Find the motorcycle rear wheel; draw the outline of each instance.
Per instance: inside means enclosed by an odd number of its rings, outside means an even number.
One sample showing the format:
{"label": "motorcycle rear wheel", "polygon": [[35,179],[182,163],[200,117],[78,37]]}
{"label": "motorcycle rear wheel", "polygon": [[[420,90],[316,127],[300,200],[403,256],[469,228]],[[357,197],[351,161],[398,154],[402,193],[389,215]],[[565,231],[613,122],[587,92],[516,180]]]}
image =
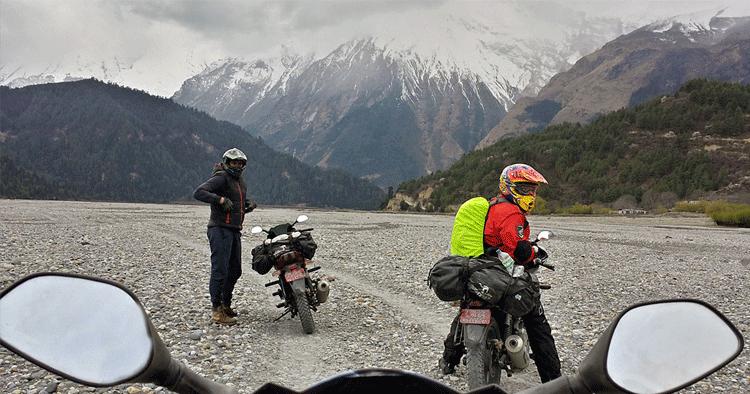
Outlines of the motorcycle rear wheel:
{"label": "motorcycle rear wheel", "polygon": [[490,344],[492,339],[499,338],[499,330],[494,322],[488,334],[488,339],[485,345],[478,348],[466,348],[467,381],[470,391],[480,387],[491,384],[499,384],[501,380],[502,370],[497,361],[496,349]]}
{"label": "motorcycle rear wheel", "polygon": [[297,308],[297,312],[299,316],[303,329],[306,334],[312,334],[315,330],[315,325],[309,305],[307,295],[303,292],[294,292],[295,300]]}
{"label": "motorcycle rear wheel", "polygon": [[469,389],[470,391],[488,384],[486,380],[486,364],[487,358],[486,356],[487,348],[476,348],[474,349],[467,349],[466,359],[467,363],[467,377]]}

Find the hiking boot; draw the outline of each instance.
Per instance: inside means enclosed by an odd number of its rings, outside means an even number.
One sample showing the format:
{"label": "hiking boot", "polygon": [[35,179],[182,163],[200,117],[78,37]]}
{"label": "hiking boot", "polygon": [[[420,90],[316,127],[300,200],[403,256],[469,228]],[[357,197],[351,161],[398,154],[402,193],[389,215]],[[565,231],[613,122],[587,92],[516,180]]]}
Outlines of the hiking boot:
{"label": "hiking boot", "polygon": [[238,313],[233,310],[230,306],[226,305],[222,305],[224,312],[227,316],[234,318],[238,316]]}
{"label": "hiking boot", "polygon": [[236,324],[237,320],[233,317],[227,315],[223,307],[219,306],[212,309],[212,321],[217,324],[230,325]]}
{"label": "hiking boot", "polygon": [[455,373],[455,365],[453,365],[448,362],[443,358],[441,357],[439,361],[439,368],[443,375],[449,375]]}

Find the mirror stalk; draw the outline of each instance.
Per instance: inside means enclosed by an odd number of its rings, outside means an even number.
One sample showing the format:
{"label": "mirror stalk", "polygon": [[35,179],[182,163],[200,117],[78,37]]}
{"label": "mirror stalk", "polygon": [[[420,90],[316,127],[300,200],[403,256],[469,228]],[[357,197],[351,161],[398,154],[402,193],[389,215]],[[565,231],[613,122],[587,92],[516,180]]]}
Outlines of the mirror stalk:
{"label": "mirror stalk", "polygon": [[212,381],[200,376],[172,357],[149,319],[148,322],[149,332],[153,341],[153,356],[148,366],[143,374],[135,378],[134,381],[146,383],[153,383],[180,394],[204,394],[208,393],[215,394],[237,394],[237,390],[230,387]]}
{"label": "mirror stalk", "polygon": [[166,377],[171,382],[165,382],[164,387],[177,393],[184,394],[238,394],[237,390],[230,387],[216,383],[197,374],[185,366],[177,360],[171,359]]}
{"label": "mirror stalk", "polygon": [[591,393],[587,389],[578,382],[573,379],[571,379],[566,375],[540,385],[524,390],[516,394],[568,394]]}

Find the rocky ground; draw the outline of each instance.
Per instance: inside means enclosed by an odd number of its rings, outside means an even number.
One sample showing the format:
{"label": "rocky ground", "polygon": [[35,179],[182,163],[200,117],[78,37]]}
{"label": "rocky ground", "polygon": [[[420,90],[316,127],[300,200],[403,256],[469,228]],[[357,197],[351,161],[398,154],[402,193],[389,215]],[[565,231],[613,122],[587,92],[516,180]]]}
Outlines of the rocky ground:
{"label": "rocky ground", "polygon": [[[319,248],[316,257],[324,275],[335,278],[330,300],[314,315],[318,330],[314,335],[303,335],[299,321],[286,318],[274,322],[279,313],[271,289],[263,286],[272,276],[261,276],[250,269],[250,249],[261,240],[256,235],[245,238],[245,270],[236,288],[236,308],[241,313],[237,327],[212,326],[207,292],[209,253],[205,230],[209,208],[202,206],[23,201],[2,200],[0,212],[0,290],[27,274],[39,271],[62,271],[94,275],[123,283],[139,297],[173,356],[208,378],[227,383],[248,394],[270,380],[300,390],[327,376],[350,369],[376,367],[408,369],[438,379],[460,390],[466,390],[463,367],[455,376],[441,377],[436,366],[455,307],[438,300],[424,282],[430,266],[446,253],[452,220],[450,216],[282,209],[259,209],[248,217],[248,225],[267,226],[293,220],[299,213],[307,213]],[[750,230],[716,227],[704,218],[692,216],[627,218],[531,217],[532,229],[552,229],[558,237],[545,244],[558,271],[542,273],[542,280],[554,286],[542,295],[558,345],[564,373],[571,374],[613,317],[627,306],[640,301],[671,297],[704,299],[722,311],[746,337],[750,329]],[[54,376],[0,347],[0,393],[80,392],[95,391],[139,393],[164,390],[152,385],[132,384],[106,389],[88,388]],[[750,392],[750,355],[746,346],[742,354],[725,368],[684,392],[710,393],[719,392]],[[534,371],[507,378],[503,386],[511,392],[538,382]],[[55,324],[41,316],[29,315],[41,324]]]}

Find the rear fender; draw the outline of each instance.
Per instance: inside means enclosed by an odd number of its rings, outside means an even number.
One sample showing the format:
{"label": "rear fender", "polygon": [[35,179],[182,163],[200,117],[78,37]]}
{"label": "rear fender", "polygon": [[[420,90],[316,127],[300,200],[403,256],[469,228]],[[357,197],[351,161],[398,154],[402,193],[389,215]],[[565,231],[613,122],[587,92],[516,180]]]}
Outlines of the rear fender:
{"label": "rear fender", "polygon": [[468,324],[463,324],[462,326],[464,346],[468,348],[477,348],[486,346],[487,333],[488,333],[490,325]]}
{"label": "rear fender", "polygon": [[292,289],[295,294],[299,293],[303,293],[304,294],[306,290],[306,280],[305,278],[301,278],[293,281],[289,283]]}

